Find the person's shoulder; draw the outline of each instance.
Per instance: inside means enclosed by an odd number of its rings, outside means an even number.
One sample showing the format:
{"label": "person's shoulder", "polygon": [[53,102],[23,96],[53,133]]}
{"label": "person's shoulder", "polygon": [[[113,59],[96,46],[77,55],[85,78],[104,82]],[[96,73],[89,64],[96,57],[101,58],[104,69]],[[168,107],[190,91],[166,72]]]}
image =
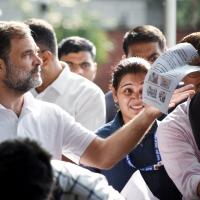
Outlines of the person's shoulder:
{"label": "person's shoulder", "polygon": [[54,176],[58,179],[59,179],[60,185],[64,191],[68,191],[69,190],[73,187],[77,187],[77,186],[74,185],[78,185],[78,187],[83,187],[84,188],[87,190],[91,190],[102,181],[104,181],[105,177],[103,175],[96,173],[94,173],[89,170],[72,163],[68,162],[61,161],[57,160],[52,160],[51,163],[54,172]]}
{"label": "person's shoulder", "polygon": [[184,133],[188,132],[190,130],[188,130],[190,125],[189,124],[189,119],[187,109],[188,111],[188,102],[184,102],[176,107],[172,113],[168,114],[166,118],[160,122],[158,124],[157,135],[158,133],[159,138],[165,138],[165,139],[169,137],[178,137]]}
{"label": "person's shoulder", "polygon": [[42,99],[36,99],[35,97],[35,102],[39,108],[40,107],[41,109],[56,110],[60,110],[58,111],[62,110],[59,106],[53,103],[41,100]]}
{"label": "person's shoulder", "polygon": [[[31,102],[30,106],[34,109],[35,112],[42,113],[46,115],[54,115],[56,114],[57,116],[68,115],[70,115],[59,106],[54,103],[49,102],[38,99],[32,96],[31,98]],[[30,98],[29,99],[30,101]]]}
{"label": "person's shoulder", "polygon": [[162,120],[161,124],[168,123],[172,121],[177,121],[177,119],[179,119],[178,121],[180,121],[180,119],[183,119],[187,117],[187,112],[188,102],[185,102],[179,105],[170,113]]}
{"label": "person's shoulder", "polygon": [[121,114],[117,113],[112,121],[109,122],[105,124],[101,127],[95,131],[96,134],[101,137],[105,138],[111,135],[112,134],[122,126],[121,123],[120,115]]}
{"label": "person's shoulder", "polygon": [[108,123],[107,123],[95,131],[95,135],[96,134],[101,137],[105,138],[111,135],[114,131],[112,129],[112,121]]}
{"label": "person's shoulder", "polygon": [[54,172],[55,180],[56,178],[57,187],[61,189],[62,193],[62,194],[59,195],[61,196],[63,200],[66,192],[68,194],[67,197],[75,199],[88,199],[89,196],[91,200],[92,199],[124,199],[119,193],[110,186],[109,186],[107,181],[105,177],[101,174],[92,172],[87,169],[86,169],[74,164],[56,160],[52,160],[51,162]]}
{"label": "person's shoulder", "polygon": [[106,98],[110,99],[110,98],[114,97],[112,95],[112,93],[113,92],[110,91],[106,92],[105,97]]}
{"label": "person's shoulder", "polygon": [[108,108],[112,107],[115,108],[115,104],[113,98],[113,96],[111,91],[107,91],[109,92],[105,93],[105,100],[108,107]]}
{"label": "person's shoulder", "polygon": [[70,73],[69,76],[69,80],[70,84],[71,84],[75,83],[77,87],[77,83],[79,87],[76,88],[79,88],[81,90],[86,90],[93,91],[103,94],[103,92],[99,86],[91,81],[82,76],[72,72],[67,72]]}
{"label": "person's shoulder", "polygon": [[[51,160],[51,164],[54,170],[60,171],[61,172],[65,174],[69,174],[75,178],[79,176],[80,174],[82,175],[86,174],[84,175],[93,175],[93,173],[87,169],[84,168],[80,166],[73,163],[61,161],[59,160]],[[79,173],[76,172],[80,171],[79,172]]]}

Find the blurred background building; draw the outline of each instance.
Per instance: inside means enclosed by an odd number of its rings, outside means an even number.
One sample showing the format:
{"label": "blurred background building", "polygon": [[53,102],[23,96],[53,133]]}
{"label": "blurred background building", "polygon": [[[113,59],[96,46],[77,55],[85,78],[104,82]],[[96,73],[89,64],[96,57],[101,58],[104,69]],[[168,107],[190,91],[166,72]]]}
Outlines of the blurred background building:
{"label": "blurred background building", "polygon": [[[105,93],[109,88],[109,82],[112,68],[121,58],[123,54],[122,49],[122,42],[124,33],[129,30],[138,25],[151,24],[161,29],[166,34],[166,9],[167,3],[171,0],[0,0],[0,20],[24,20],[33,17],[46,19],[49,22],[54,26],[57,34],[58,42],[64,37],[72,35],[77,35],[85,37],[94,42],[97,48],[98,73],[95,81],[103,90]],[[200,0],[177,0],[176,7],[176,19],[177,29],[176,36],[177,40],[189,32],[198,31],[200,24]],[[176,2],[176,0],[172,0],[171,1]]]}

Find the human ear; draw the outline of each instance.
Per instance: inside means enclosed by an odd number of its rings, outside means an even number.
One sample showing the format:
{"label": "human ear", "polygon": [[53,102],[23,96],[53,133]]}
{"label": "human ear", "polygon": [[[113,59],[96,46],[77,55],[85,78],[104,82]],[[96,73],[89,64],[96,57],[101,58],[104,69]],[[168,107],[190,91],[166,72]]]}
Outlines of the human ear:
{"label": "human ear", "polygon": [[0,58],[0,77],[4,77],[6,72],[6,65],[3,59]]}
{"label": "human ear", "polygon": [[4,71],[6,67],[4,60],[1,58],[0,59],[0,71]]}
{"label": "human ear", "polygon": [[93,80],[96,76],[97,70],[97,63],[95,63],[97,62],[93,63]]}
{"label": "human ear", "polygon": [[121,59],[125,59],[126,57],[126,55],[124,53],[121,58]]}
{"label": "human ear", "polygon": [[41,60],[42,58],[43,63],[43,67],[48,66],[49,62],[52,58],[53,57],[52,53],[48,50],[46,50],[42,52],[40,56]]}
{"label": "human ear", "polygon": [[113,94],[113,99],[115,103],[118,103],[117,92],[113,86],[111,86],[112,96]]}
{"label": "human ear", "polygon": [[118,101],[117,92],[113,86],[111,86],[112,93],[115,106],[115,107],[117,111],[120,110],[119,104]]}

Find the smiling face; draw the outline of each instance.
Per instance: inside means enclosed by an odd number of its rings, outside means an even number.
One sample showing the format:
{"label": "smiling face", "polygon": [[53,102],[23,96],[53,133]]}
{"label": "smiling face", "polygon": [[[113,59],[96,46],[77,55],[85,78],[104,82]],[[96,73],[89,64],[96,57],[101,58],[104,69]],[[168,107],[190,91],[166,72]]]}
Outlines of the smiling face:
{"label": "smiling face", "polygon": [[5,63],[5,73],[3,83],[9,88],[18,91],[25,92],[41,84],[42,82],[40,74],[40,67],[42,63],[41,59],[38,56],[38,48],[35,43],[32,37],[26,37],[24,38],[15,38],[11,39],[11,47],[8,59]]}
{"label": "smiling face", "polygon": [[70,53],[65,55],[63,54],[60,59],[62,61],[66,62],[69,66],[71,71],[80,75],[92,81],[93,81],[96,75],[97,65],[93,60],[91,55],[90,52],[86,51],[79,51],[81,52],[74,53]]}
{"label": "smiling face", "polygon": [[138,73],[129,73],[123,76],[120,82],[117,90],[116,91],[113,87],[112,89],[114,101],[118,103],[121,111],[124,122],[125,123],[127,123],[129,121],[144,109],[144,105],[142,101],[142,92],[143,84],[146,73],[142,73],[140,72]]}

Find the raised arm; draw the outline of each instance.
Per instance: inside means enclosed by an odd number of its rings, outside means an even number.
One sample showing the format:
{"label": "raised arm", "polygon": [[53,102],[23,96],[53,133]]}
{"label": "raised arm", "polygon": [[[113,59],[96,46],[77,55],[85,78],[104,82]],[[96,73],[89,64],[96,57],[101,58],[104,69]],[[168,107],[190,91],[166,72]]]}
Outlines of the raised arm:
{"label": "raised arm", "polygon": [[83,164],[88,165],[99,168],[109,168],[113,166],[114,165],[134,148],[142,138],[149,127],[159,115],[160,113],[158,110],[151,107],[147,107],[138,115],[128,123],[121,128],[114,134],[105,139],[97,137],[89,146],[81,157],[81,158],[80,162]]}
{"label": "raised arm", "polygon": [[[82,164],[104,169],[106,168],[110,168],[113,166],[127,154],[136,146],[143,137],[151,125],[154,121],[161,113],[155,108],[150,106],[146,106],[144,110],[128,123],[121,128],[116,133],[105,139],[100,138],[98,137],[92,141],[92,142],[85,151],[81,157],[80,161]],[[179,90],[178,100],[174,97],[172,98],[173,102],[169,105],[171,106],[175,105],[180,101],[181,101],[193,93],[193,86],[189,85],[191,86],[186,86]],[[177,91],[175,91],[175,95],[177,95]]]}

